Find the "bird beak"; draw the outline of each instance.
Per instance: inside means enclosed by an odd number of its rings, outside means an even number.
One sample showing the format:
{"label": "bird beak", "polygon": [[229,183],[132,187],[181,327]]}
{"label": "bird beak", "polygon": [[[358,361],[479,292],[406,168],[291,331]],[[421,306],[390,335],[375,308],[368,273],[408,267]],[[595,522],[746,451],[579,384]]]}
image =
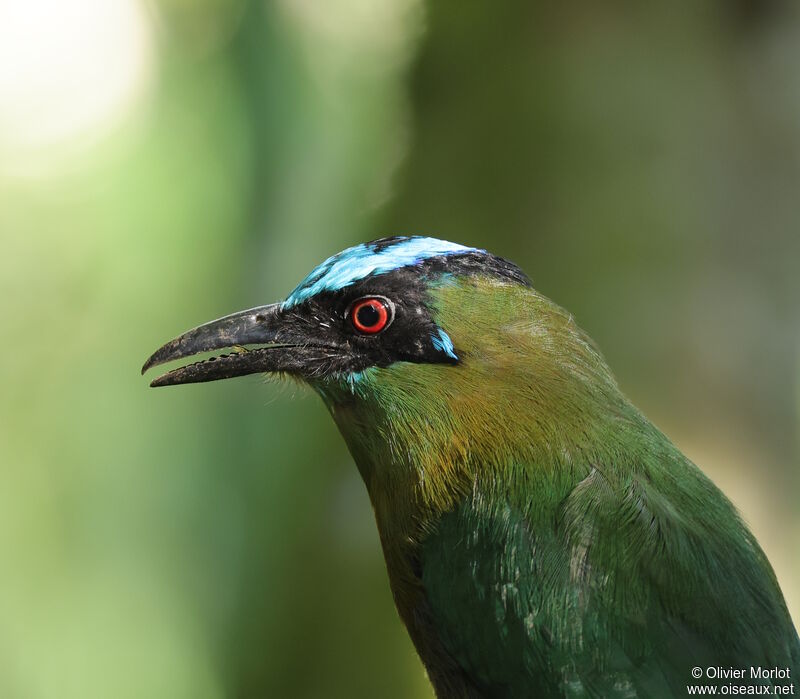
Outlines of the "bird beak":
{"label": "bird beak", "polygon": [[[299,370],[307,364],[314,347],[287,323],[279,304],[271,304],[232,314],[192,329],[167,343],[150,356],[142,368],[142,374],[152,367],[176,360],[220,349],[231,349],[230,353],[213,357],[170,371],[150,382],[152,387],[211,381],[256,373]],[[245,345],[260,345],[254,348],[246,348]]]}

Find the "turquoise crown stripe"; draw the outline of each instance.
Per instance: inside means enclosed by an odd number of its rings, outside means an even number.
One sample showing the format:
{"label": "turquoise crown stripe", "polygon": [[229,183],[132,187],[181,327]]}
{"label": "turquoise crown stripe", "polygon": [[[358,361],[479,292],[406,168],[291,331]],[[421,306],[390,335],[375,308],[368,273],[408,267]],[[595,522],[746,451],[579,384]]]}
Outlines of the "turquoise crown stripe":
{"label": "turquoise crown stripe", "polygon": [[380,241],[360,244],[345,250],[327,259],[312,271],[290,294],[282,304],[283,308],[288,308],[299,304],[321,292],[328,291],[337,291],[371,275],[379,275],[404,267],[418,264],[427,259],[439,256],[483,251],[450,242],[428,237],[403,237],[387,244]]}

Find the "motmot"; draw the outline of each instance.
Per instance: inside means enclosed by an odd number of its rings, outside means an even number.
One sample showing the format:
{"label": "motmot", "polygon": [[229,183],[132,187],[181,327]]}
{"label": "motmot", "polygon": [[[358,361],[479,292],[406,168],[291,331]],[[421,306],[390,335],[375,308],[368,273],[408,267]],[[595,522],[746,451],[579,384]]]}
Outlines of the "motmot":
{"label": "motmot", "polygon": [[[774,572],[761,548],[725,494],[624,396],[598,347],[566,311],[535,290],[520,267],[487,251],[432,238],[395,236],[353,246],[320,263],[283,301],[232,314],[188,331],[154,352],[142,369],[220,349],[224,354],[176,368],[151,382],[152,387],[211,381],[256,373],[288,375],[308,384],[322,398],[346,443],[365,484],[373,508],[394,601],[439,698],[514,697],[686,697],[688,684],[731,684],[706,668],[746,669],[745,676],[734,681],[754,695],[792,684],[800,667],[800,643]],[[749,672],[762,667],[784,672]]]}

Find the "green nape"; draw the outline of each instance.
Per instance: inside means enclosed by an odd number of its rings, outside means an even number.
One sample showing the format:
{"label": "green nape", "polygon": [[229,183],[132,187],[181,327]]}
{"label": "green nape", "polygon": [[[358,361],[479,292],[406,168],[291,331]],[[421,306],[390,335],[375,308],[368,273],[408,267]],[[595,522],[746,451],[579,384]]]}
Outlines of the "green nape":
{"label": "green nape", "polygon": [[[800,668],[800,644],[768,561],[726,497],[623,396],[599,351],[568,313],[529,287],[473,277],[453,279],[430,288],[436,322],[451,336],[460,360],[457,365],[400,363],[317,384],[356,461],[372,500],[396,604],[440,697],[684,697],[694,666]],[[776,680],[747,677],[741,684],[771,686]]]}

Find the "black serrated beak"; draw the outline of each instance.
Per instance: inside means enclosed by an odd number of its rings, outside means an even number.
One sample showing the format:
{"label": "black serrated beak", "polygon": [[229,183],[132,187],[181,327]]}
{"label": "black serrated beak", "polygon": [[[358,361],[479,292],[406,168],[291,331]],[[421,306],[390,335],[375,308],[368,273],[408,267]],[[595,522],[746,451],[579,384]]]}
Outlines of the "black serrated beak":
{"label": "black serrated beak", "polygon": [[232,314],[192,329],[162,346],[147,360],[142,368],[143,375],[151,367],[203,353],[221,349],[230,349],[230,353],[206,359],[171,371],[153,380],[150,385],[154,387],[190,383],[205,382],[264,372],[302,372],[317,359],[324,348],[303,335],[282,312],[280,304],[271,304]]}

